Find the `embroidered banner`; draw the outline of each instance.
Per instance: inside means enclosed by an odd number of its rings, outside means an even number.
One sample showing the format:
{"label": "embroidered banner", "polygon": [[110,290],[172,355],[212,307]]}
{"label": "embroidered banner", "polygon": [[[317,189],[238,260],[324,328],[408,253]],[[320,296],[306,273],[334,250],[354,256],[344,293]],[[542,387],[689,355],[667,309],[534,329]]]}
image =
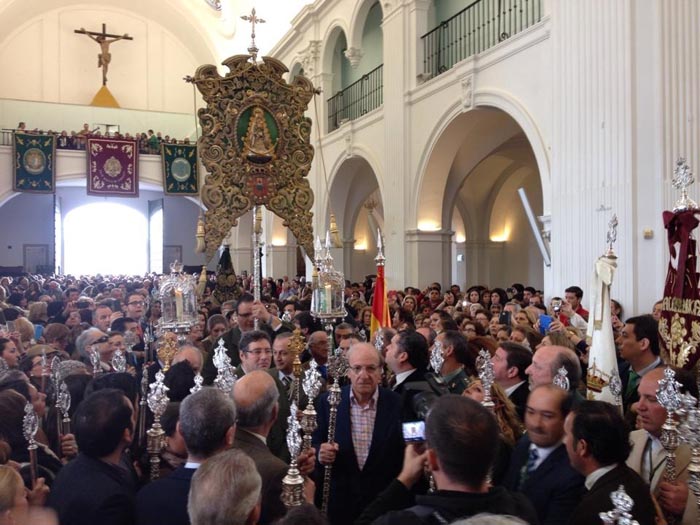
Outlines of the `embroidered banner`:
{"label": "embroidered banner", "polygon": [[198,195],[197,149],[196,145],[188,144],[161,144],[161,152],[163,171],[163,181],[165,193],[169,195]]}
{"label": "embroidered banner", "polygon": [[135,140],[89,137],[87,143],[88,181],[87,194],[92,195],[130,197],[138,197],[139,193],[138,184],[138,148]]}
{"label": "embroidered banner", "polygon": [[40,135],[15,132],[13,144],[14,171],[13,190],[18,192],[53,193],[55,186],[55,157],[56,141],[54,135]]}

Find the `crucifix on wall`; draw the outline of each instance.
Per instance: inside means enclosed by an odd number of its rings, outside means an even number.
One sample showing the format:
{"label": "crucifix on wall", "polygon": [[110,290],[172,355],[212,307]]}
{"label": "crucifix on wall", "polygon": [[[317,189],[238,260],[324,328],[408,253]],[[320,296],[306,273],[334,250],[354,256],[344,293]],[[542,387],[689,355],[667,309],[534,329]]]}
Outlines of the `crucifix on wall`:
{"label": "crucifix on wall", "polygon": [[96,67],[102,68],[103,86],[106,86],[107,82],[107,74],[109,65],[111,61],[111,55],[109,51],[110,44],[119,40],[133,40],[133,37],[131,37],[126,33],[122,35],[108,34],[106,31],[106,24],[102,23],[102,32],[88,31],[83,28],[74,31],[75,33],[85,35],[96,42],[97,42],[102,52],[98,54],[98,66]]}

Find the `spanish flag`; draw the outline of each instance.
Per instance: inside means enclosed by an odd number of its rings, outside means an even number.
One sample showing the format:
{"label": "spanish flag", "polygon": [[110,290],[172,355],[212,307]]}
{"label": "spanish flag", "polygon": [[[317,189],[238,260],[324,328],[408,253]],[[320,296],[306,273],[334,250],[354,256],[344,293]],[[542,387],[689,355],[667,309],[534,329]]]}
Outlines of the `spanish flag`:
{"label": "spanish flag", "polygon": [[372,305],[372,310],[370,332],[370,341],[374,340],[377,330],[386,327],[391,326],[391,322],[388,305],[386,285],[384,272],[385,268],[385,258],[382,251],[382,243],[381,232],[378,232],[378,239],[377,244],[378,252],[375,261],[377,264],[377,276],[375,284]]}

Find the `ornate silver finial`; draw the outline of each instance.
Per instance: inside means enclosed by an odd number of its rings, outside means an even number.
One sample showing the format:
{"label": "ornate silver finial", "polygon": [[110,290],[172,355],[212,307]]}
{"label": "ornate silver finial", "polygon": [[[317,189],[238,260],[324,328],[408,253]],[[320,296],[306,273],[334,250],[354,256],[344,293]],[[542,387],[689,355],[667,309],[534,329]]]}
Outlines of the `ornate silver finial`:
{"label": "ornate silver finial", "polygon": [[38,417],[31,402],[28,401],[24,408],[23,426],[22,427],[24,437],[30,446],[36,448],[36,444],[35,437],[39,427],[39,422]]}
{"label": "ornate silver finial", "polygon": [[300,435],[301,427],[297,415],[298,409],[295,401],[293,401],[290,407],[290,414],[287,419],[288,429],[286,439],[289,452],[291,457],[295,458],[300,454],[302,440]]}
{"label": "ornate silver finial", "polygon": [[658,381],[659,387],[657,391],[657,399],[660,405],[670,414],[675,413],[681,406],[681,397],[680,390],[681,384],[675,380],[675,372],[669,367],[664,368],[664,378]]}
{"label": "ornate silver finial", "polygon": [[226,351],[223,338],[220,338],[213,359],[213,363],[217,370],[217,375],[214,381],[214,385],[226,394],[230,394],[233,390],[236,379],[233,366],[231,364],[231,360]]}
{"label": "ornate silver finial", "polygon": [[613,246],[616,241],[617,237],[618,218],[616,214],[613,214],[608,224],[608,230],[606,236],[606,241],[608,245],[606,256],[610,258],[616,258],[614,253]]}
{"label": "ornate silver finial", "polygon": [[621,399],[622,391],[622,383],[618,372],[616,368],[614,368],[611,373],[611,378],[608,387],[611,393],[614,397],[616,406],[622,406],[622,397]]}
{"label": "ornate silver finial", "polygon": [[318,395],[322,386],[322,376],[318,369],[318,365],[314,359],[310,360],[309,368],[305,371],[302,383],[302,387],[309,400],[310,405]]}
{"label": "ornate silver finial", "polygon": [[491,391],[494,380],[495,379],[493,365],[489,351],[485,349],[481,349],[476,360],[476,364],[479,377],[483,386],[484,396],[482,403],[486,408],[493,409],[495,405],[492,400],[492,396]]}
{"label": "ornate silver finial", "polygon": [[99,351],[93,346],[90,350],[90,355],[89,355],[91,363],[93,367],[93,377],[101,373],[101,363]]}
{"label": "ornate silver finial", "polygon": [[56,393],[53,395],[57,395],[58,387],[60,379],[60,363],[61,361],[57,355],[56,355],[51,359],[50,370],[52,383]]}
{"label": "ornate silver finial", "polygon": [[384,344],[384,342],[382,336],[382,331],[381,333],[382,328],[381,327],[375,332],[374,345],[375,349],[381,354],[383,350]]}
{"label": "ornate silver finial", "polygon": [[4,358],[0,357],[0,374],[9,370],[9,366],[7,362]]}
{"label": "ornate silver finial", "polygon": [[292,317],[290,312],[289,311],[285,311],[282,316],[281,320],[284,322],[292,323]]}
{"label": "ornate silver finial", "polygon": [[429,362],[431,367],[436,374],[440,374],[441,369],[444,363],[444,350],[442,344],[439,340],[435,340],[430,356]]}
{"label": "ornate silver finial", "polygon": [[684,157],[680,157],[676,162],[672,183],[673,187],[681,191],[681,196],[674,206],[673,211],[676,212],[698,209],[698,205],[688,196],[688,189],[694,182],[694,177]]}
{"label": "ornate silver finial", "polygon": [[149,392],[147,398],[148,407],[158,420],[163,414],[169,401],[167,393],[170,389],[164,383],[164,374],[159,370],[155,376],[156,381],[149,386]]}
{"label": "ornate silver finial", "polygon": [[332,354],[328,361],[327,369],[328,375],[337,381],[340,378],[346,375],[349,365],[347,360],[340,349],[336,349]]}
{"label": "ornate silver finial", "polygon": [[619,485],[619,489],[611,493],[610,497],[614,507],[611,511],[599,513],[599,517],[605,525],[640,525],[637,521],[632,518],[631,510],[634,506],[634,502],[630,496],[625,491],[623,485]]}
{"label": "ornate silver finial", "polygon": [[561,388],[562,390],[569,391],[570,387],[570,381],[567,376],[568,376],[567,370],[563,367],[558,369],[553,381],[554,386]]}
{"label": "ornate silver finial", "polygon": [[377,228],[377,255],[375,259],[377,266],[384,266],[385,262],[385,257],[383,253],[383,243],[382,236],[381,232],[379,228]]}
{"label": "ornate silver finial", "polygon": [[68,416],[71,404],[71,396],[69,391],[65,382],[61,381],[57,396],[57,400],[56,405],[61,414],[64,419]]}
{"label": "ornate silver finial", "polygon": [[194,378],[194,386],[189,390],[191,394],[193,394],[201,390],[203,386],[203,376],[198,372],[197,372]]}
{"label": "ornate silver finial", "polygon": [[116,350],[111,360],[111,365],[115,372],[121,373],[126,372],[126,359],[123,352],[120,350]]}

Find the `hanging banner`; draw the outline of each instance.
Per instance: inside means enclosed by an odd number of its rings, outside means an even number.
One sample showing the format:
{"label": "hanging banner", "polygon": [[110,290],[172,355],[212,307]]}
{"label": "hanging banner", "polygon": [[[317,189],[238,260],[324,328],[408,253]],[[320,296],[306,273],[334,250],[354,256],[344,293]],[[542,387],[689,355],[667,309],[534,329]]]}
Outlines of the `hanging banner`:
{"label": "hanging banner", "polygon": [[161,153],[163,172],[163,184],[165,194],[172,195],[197,195],[199,190],[198,185],[197,158],[197,146],[190,144],[161,144]]}
{"label": "hanging banner", "polygon": [[87,167],[88,179],[87,192],[90,195],[126,197],[138,197],[139,193],[138,184],[138,148],[135,140],[129,139],[120,139],[89,137],[87,141]]}
{"label": "hanging banner", "polygon": [[42,193],[53,193],[55,186],[55,161],[56,139],[54,135],[48,135],[28,134],[15,132],[13,143],[14,174],[13,181],[13,190],[17,192]]}

